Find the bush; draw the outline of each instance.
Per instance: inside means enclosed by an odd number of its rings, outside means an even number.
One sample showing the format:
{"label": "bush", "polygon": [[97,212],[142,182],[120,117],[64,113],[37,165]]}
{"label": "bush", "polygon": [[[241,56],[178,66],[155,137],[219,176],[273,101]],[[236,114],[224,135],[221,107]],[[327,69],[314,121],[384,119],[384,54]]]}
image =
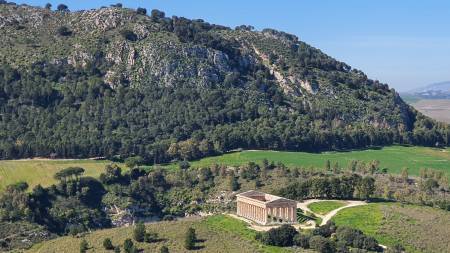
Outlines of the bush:
{"label": "bush", "polygon": [[88,250],[89,246],[88,242],[84,239],[83,239],[80,244],[80,253],[84,253]]}
{"label": "bush", "polygon": [[146,230],[145,226],[142,222],[138,222],[133,231],[133,237],[135,241],[139,242],[143,242],[145,238],[146,234]]}
{"label": "bush", "polygon": [[[126,39],[130,41],[137,41],[138,37],[137,36],[133,31],[129,30],[122,30],[121,33],[122,36]],[[128,164],[127,165],[128,167]]]}
{"label": "bush", "polygon": [[329,237],[335,232],[337,228],[335,224],[332,222],[330,221],[326,224],[317,228],[313,230],[313,235],[319,235],[325,237]]}
{"label": "bush", "polygon": [[61,36],[68,36],[72,35],[72,31],[66,26],[62,26],[57,29],[57,33]]}
{"label": "bush", "polygon": [[124,246],[124,251],[127,253],[131,253],[134,247],[134,245],[131,239],[126,239],[124,242],[123,248]]}
{"label": "bush", "polygon": [[114,249],[114,253],[120,253],[121,251],[119,246],[116,246]]}
{"label": "bush", "polygon": [[319,235],[314,235],[316,236],[312,236],[309,241],[310,248],[311,248],[321,253],[333,253],[335,252],[335,248],[331,241],[324,237]]}
{"label": "bush", "polygon": [[301,234],[299,232],[293,239],[293,241],[294,245],[295,245],[302,248],[308,249],[310,246],[309,244],[310,236]]}
{"label": "bush", "polygon": [[138,9],[137,7],[136,13],[142,15],[146,15],[147,14],[147,10],[144,8],[139,7]]}
{"label": "bush", "polygon": [[151,12],[151,17],[153,21],[155,21],[159,19],[161,19],[165,17],[165,13],[159,10],[155,9],[154,8]]}
{"label": "bush", "polygon": [[184,247],[188,250],[193,250],[195,247],[196,238],[196,234],[195,229],[191,228],[190,227],[186,233]]}
{"label": "bush", "polygon": [[169,253],[169,250],[167,246],[162,246],[160,249],[160,253]]}
{"label": "bush", "polygon": [[114,249],[114,247],[110,238],[105,238],[103,241],[103,246],[106,250],[110,250]]}
{"label": "bush", "polygon": [[285,224],[278,228],[274,228],[264,233],[258,233],[255,238],[265,244],[269,245],[285,247],[288,246],[292,246],[294,243],[293,239],[298,233],[296,229],[293,226]]}

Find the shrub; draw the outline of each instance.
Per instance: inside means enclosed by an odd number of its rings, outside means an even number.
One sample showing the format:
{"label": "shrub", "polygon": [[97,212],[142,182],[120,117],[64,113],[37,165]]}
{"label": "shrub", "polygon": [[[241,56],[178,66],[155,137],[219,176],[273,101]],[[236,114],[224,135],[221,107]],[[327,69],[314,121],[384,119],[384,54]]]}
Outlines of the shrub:
{"label": "shrub", "polygon": [[145,238],[146,234],[146,230],[145,226],[142,222],[138,222],[133,231],[133,237],[135,241],[139,242],[143,242]]}
{"label": "shrub", "polygon": [[62,26],[58,28],[57,31],[60,36],[68,36],[72,35],[72,31],[66,26]]}
{"label": "shrub", "polygon": [[126,39],[130,41],[137,41],[138,37],[137,36],[133,31],[129,30],[122,30],[121,33],[122,36]]}
{"label": "shrub", "polygon": [[110,250],[114,249],[114,247],[110,238],[105,238],[103,241],[103,246],[106,250]]}
{"label": "shrub", "polygon": [[80,253],[84,253],[88,250],[89,246],[88,242],[84,239],[83,239],[80,244]]}
{"label": "shrub", "polygon": [[129,238],[125,240],[124,243],[123,248],[124,246],[124,251],[127,253],[131,253],[133,248],[134,248],[134,245],[131,239],[129,239]]}
{"label": "shrub", "polygon": [[331,241],[324,237],[319,235],[314,235],[316,236],[312,236],[309,241],[310,248],[311,248],[321,253],[333,253],[335,252],[335,248]]}
{"label": "shrub", "polygon": [[120,253],[121,251],[119,246],[116,246],[114,249],[114,253]]}
{"label": "shrub", "polygon": [[155,20],[153,21],[164,18],[165,17],[165,13],[159,10],[155,9],[154,8],[151,12],[151,16],[152,20]]}
{"label": "shrub", "polygon": [[326,224],[317,228],[313,230],[313,235],[319,235],[325,237],[329,237],[334,233],[335,233],[337,227],[336,226],[333,222],[330,221]]}
{"label": "shrub", "polygon": [[188,250],[193,250],[195,247],[196,238],[196,234],[195,229],[191,228],[189,228],[186,233],[184,247]]}
{"label": "shrub", "polygon": [[169,253],[169,250],[167,246],[162,246],[160,249],[160,253]]}
{"label": "shrub", "polygon": [[293,239],[298,233],[296,229],[293,226],[285,224],[278,228],[274,228],[264,233],[258,233],[256,237],[255,238],[265,244],[269,245],[285,247],[288,246],[292,246],[294,243]]}
{"label": "shrub", "polygon": [[147,10],[144,8],[139,7],[138,9],[137,7],[136,13],[142,15],[146,15],[147,14]]}
{"label": "shrub", "polygon": [[52,5],[49,3],[48,2],[45,6],[45,9],[50,10],[51,10]]}
{"label": "shrub", "polygon": [[294,235],[293,241],[294,245],[295,245],[302,248],[308,249],[310,246],[309,244],[310,236],[301,234],[300,233],[295,236]]}

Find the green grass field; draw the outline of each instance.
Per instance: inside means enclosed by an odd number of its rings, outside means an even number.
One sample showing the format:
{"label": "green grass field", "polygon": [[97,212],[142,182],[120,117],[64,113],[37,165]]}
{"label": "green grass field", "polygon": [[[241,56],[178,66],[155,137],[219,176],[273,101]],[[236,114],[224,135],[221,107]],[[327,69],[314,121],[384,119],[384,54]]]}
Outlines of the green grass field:
{"label": "green grass field", "polygon": [[450,213],[439,209],[418,206],[389,203],[376,203],[368,205],[348,208],[341,210],[332,220],[338,225],[344,225],[360,229],[365,233],[374,237],[383,245],[391,246],[397,244],[404,246],[407,252],[427,252],[431,253],[450,252],[450,244],[447,242],[450,237]]}
{"label": "green grass field", "polygon": [[339,201],[320,201],[322,202],[317,202],[309,204],[308,207],[311,211],[317,214],[324,215],[336,209],[346,205],[345,202]]}
{"label": "green grass field", "polygon": [[[224,215],[218,215],[200,219],[185,220],[168,222],[159,222],[146,225],[147,231],[156,232],[161,239],[158,243],[137,243],[138,247],[143,252],[158,252],[163,245],[168,246],[170,253],[187,252],[183,247],[184,243],[185,234],[188,228],[192,227],[196,230],[197,236],[200,241],[197,243],[198,249],[191,252],[241,252],[246,253],[259,252],[268,253],[293,252],[291,249],[285,249],[277,247],[268,247],[261,244],[254,239],[255,231],[248,229],[245,223]],[[87,252],[113,252],[104,250],[102,243],[105,238],[110,238],[114,245],[122,245],[124,240],[128,238],[132,238],[132,227],[122,227],[95,231],[84,236],[91,248]],[[31,248],[28,252],[37,253],[66,253],[79,252],[79,245],[82,239],[70,236],[66,236],[38,244]],[[308,252],[299,250],[295,252]]]}
{"label": "green grass field", "polygon": [[[430,168],[450,172],[450,149],[445,150],[423,147],[413,147],[391,146],[380,149],[374,149],[343,152],[327,152],[317,153],[295,152],[259,151],[246,151],[229,153],[219,156],[205,158],[200,160],[191,162],[191,167],[205,167],[213,164],[238,166],[253,161],[260,163],[265,158],[270,161],[281,162],[290,167],[302,167],[307,168],[311,167],[318,168],[324,168],[327,160],[330,160],[332,165],[337,161],[342,168],[347,168],[348,164],[353,160],[359,160],[369,162],[373,160],[379,160],[381,168],[388,168],[388,172],[398,174],[404,167],[409,168],[410,175],[419,175],[420,168]],[[176,163],[166,166],[172,168],[178,167]]]}
{"label": "green grass field", "polygon": [[[25,181],[30,185],[30,189],[38,184],[45,186],[49,186],[57,181],[53,177],[56,172],[65,168],[75,166],[84,168],[86,170],[85,175],[87,176],[98,177],[103,172],[106,165],[112,163],[109,161],[79,160],[5,160],[0,162],[0,191],[4,189],[8,185],[21,181]],[[126,168],[122,166],[124,170]]]}

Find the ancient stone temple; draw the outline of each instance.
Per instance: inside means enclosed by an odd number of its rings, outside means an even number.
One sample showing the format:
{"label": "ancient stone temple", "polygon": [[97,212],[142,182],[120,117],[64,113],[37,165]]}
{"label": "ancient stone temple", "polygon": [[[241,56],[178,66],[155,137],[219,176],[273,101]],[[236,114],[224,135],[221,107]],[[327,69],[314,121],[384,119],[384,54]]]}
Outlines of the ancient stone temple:
{"label": "ancient stone temple", "polygon": [[259,224],[265,225],[269,224],[292,223],[297,223],[297,217],[296,213],[297,207],[297,202],[289,199],[252,190],[237,195],[237,215],[251,220]]}

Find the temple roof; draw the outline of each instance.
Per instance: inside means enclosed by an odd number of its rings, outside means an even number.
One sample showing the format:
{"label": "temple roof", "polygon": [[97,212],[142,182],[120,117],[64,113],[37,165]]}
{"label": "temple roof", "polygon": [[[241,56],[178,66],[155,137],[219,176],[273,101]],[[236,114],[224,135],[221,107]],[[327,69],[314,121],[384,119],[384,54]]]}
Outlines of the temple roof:
{"label": "temple roof", "polygon": [[273,203],[281,201],[289,201],[296,202],[296,201],[288,199],[274,195],[269,194],[252,190],[237,194],[237,196],[245,197],[264,203]]}

